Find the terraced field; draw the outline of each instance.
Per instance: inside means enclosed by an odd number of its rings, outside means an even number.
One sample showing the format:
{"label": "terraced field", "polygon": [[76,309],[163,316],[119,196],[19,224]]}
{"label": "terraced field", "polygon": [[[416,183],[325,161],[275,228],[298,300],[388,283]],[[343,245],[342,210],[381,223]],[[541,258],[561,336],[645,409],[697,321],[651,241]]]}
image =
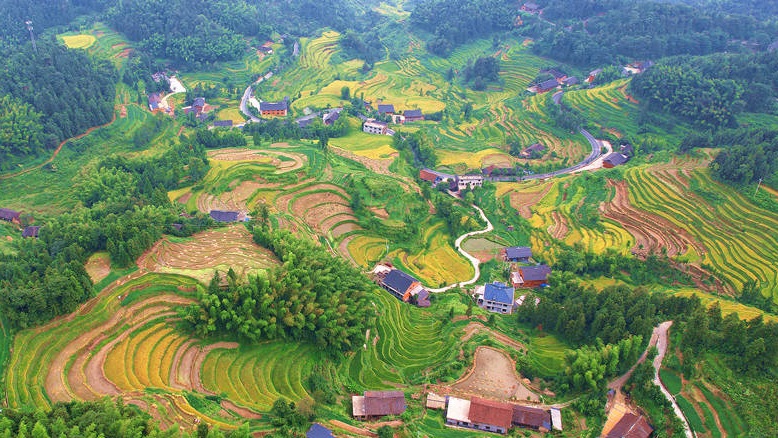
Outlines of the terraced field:
{"label": "terraced field", "polygon": [[208,283],[216,270],[223,276],[231,268],[241,277],[253,275],[280,263],[270,251],[255,244],[250,233],[243,224],[234,224],[227,227],[202,232],[185,239],[170,237],[164,237],[138,259],[137,264],[144,269],[153,272],[182,274],[196,279],[203,283]]}
{"label": "terraced field", "polygon": [[734,190],[713,180],[705,168],[693,168],[681,169],[658,166],[627,169],[625,179],[629,187],[630,199],[633,205],[645,211],[650,211],[686,231],[708,251],[700,257],[701,262],[729,285],[728,291],[740,291],[745,281],[754,280],[761,289],[763,294],[778,299],[778,272],[771,267],[778,266],[778,218],[775,214],[755,206]]}

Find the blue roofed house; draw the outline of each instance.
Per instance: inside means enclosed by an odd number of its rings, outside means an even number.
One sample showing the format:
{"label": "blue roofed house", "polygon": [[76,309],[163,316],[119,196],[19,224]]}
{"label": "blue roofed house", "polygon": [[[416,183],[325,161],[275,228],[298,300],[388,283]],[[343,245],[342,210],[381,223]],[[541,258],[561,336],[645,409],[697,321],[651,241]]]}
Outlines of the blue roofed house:
{"label": "blue roofed house", "polygon": [[235,222],[239,220],[240,212],[235,211],[231,211],[211,210],[210,215],[211,218],[218,222]]}
{"label": "blue roofed house", "polygon": [[477,300],[477,304],[486,310],[497,313],[512,314],[514,303],[514,288],[503,283],[495,281],[496,282],[484,284],[482,291],[480,287],[476,289]]}
{"label": "blue roofed house", "polygon": [[512,262],[527,262],[532,256],[532,251],[530,247],[507,247],[505,250],[505,260]]}
{"label": "blue roofed house", "polygon": [[306,438],[334,438],[332,431],[331,431],[320,424],[314,423],[308,430],[306,434]]}

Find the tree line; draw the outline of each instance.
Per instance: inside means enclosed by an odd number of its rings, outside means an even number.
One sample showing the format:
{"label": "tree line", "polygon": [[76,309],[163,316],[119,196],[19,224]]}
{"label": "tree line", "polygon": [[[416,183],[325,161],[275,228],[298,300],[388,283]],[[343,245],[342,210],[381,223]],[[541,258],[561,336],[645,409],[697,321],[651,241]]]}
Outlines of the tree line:
{"label": "tree line", "polygon": [[240,282],[231,270],[227,275],[227,285],[223,286],[217,273],[196,304],[191,305],[182,312],[183,319],[197,336],[205,337],[221,334],[253,342],[270,339],[289,339],[309,342],[332,354],[339,354],[356,349],[363,342],[365,330],[373,324],[374,317],[368,305],[368,294],[377,287],[357,270],[342,259],[335,258],[323,247],[295,237],[287,231],[270,230],[256,223],[254,231],[254,242],[271,250],[282,263],[280,267],[269,270],[266,275],[251,276],[246,282]]}
{"label": "tree line", "polygon": [[107,123],[113,117],[116,71],[108,61],[93,60],[81,51],[69,50],[53,41],[42,39],[35,53],[28,44],[20,51],[1,45],[0,92],[3,96],[3,107],[0,111],[0,132],[3,140],[0,144],[1,169],[11,163],[11,157],[17,158],[37,155],[45,149],[53,149],[61,141],[84,132],[91,127]]}

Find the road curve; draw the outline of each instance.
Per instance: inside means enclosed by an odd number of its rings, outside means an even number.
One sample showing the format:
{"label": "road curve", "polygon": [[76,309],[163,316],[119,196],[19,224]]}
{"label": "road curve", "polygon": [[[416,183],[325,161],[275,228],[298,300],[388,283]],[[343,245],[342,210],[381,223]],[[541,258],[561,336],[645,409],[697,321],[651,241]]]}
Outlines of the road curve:
{"label": "road curve", "polygon": [[461,247],[462,242],[466,239],[472,236],[491,232],[494,228],[482,209],[475,205],[471,206],[479,212],[483,220],[486,222],[487,226],[482,230],[473,231],[462,235],[455,241],[455,246],[460,253],[471,262],[474,268],[474,275],[472,279],[462,282],[456,283],[440,288],[428,288],[427,291],[435,293],[444,292],[456,287],[465,286],[475,283],[480,276],[480,260],[463,250]]}
{"label": "road curve", "polygon": [[[251,120],[249,121],[257,123],[262,121],[252,114],[248,109],[248,101],[251,96],[252,90],[252,84],[245,89],[240,104],[240,109],[243,114]],[[261,76],[255,83],[261,82],[263,78]]]}

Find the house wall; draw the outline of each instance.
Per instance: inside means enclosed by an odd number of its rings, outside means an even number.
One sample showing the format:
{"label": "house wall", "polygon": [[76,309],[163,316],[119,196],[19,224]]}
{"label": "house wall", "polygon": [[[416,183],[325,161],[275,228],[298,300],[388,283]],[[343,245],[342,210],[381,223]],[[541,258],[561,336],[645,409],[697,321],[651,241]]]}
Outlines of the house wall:
{"label": "house wall", "polygon": [[363,131],[367,133],[374,134],[384,134],[386,128],[382,126],[378,126],[366,123],[363,127]]}
{"label": "house wall", "polygon": [[547,282],[547,281],[538,280],[530,281],[526,281],[526,279],[522,286],[520,287],[529,288],[533,288],[538,287]]}
{"label": "house wall", "polygon": [[482,307],[486,310],[497,313],[511,314],[512,312],[513,304],[508,304],[487,300],[485,300]]}
{"label": "house wall", "polygon": [[262,110],[261,113],[264,117],[266,115],[279,116],[286,116],[287,114],[287,110]]}

